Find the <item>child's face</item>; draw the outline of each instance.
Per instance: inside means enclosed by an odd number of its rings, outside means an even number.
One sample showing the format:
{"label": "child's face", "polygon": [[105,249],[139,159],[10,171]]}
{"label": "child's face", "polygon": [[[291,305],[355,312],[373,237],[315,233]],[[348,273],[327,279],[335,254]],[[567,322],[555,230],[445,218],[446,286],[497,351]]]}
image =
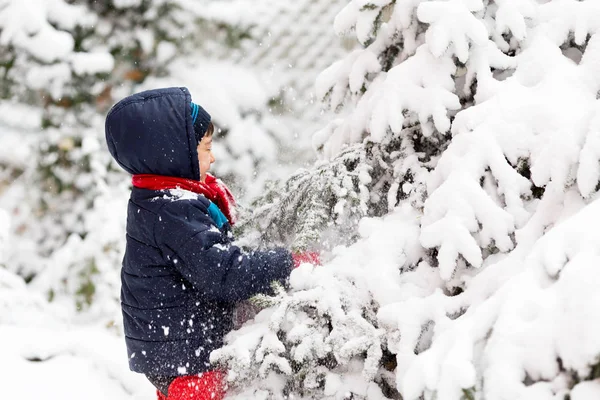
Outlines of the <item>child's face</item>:
{"label": "child's face", "polygon": [[199,158],[200,178],[201,182],[204,182],[206,178],[206,175],[210,168],[210,166],[215,160],[214,156],[212,153],[212,135],[210,136],[204,136],[197,146],[198,158]]}

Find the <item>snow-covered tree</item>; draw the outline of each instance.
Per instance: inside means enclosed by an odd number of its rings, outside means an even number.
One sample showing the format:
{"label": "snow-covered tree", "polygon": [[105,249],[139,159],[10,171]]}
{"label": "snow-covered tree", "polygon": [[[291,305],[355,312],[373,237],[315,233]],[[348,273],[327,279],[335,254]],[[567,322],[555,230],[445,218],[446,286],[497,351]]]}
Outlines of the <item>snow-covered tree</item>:
{"label": "snow-covered tree", "polygon": [[[130,1],[114,0],[101,2],[86,0],[71,1],[59,0],[26,0],[22,1],[4,0],[0,3],[0,44],[5,61],[2,65],[4,94],[3,98],[17,99],[45,107],[43,126],[58,126],[62,124],[63,110],[81,110],[79,106],[92,105],[103,111],[111,104],[113,87],[121,88],[122,92],[117,94],[127,93],[133,84],[143,81],[147,76],[161,73],[169,60],[183,47],[188,46],[195,28],[195,16],[177,2],[162,0],[138,0]],[[189,36],[187,43],[180,38]],[[122,89],[124,82],[128,87]]]}
{"label": "snow-covered tree", "polygon": [[[333,23],[338,33],[353,31],[362,47],[323,71],[317,83],[318,91],[332,107],[349,111],[313,137],[325,161],[293,177],[264,200],[253,223],[283,242],[329,241],[323,267],[303,266],[293,272],[288,293],[280,290],[253,322],[230,335],[228,345],[213,355],[213,360],[228,367],[237,398],[344,398],[393,399],[589,399],[598,393],[600,300],[596,288],[599,282],[600,237],[593,221],[598,217],[600,154],[599,128],[600,5],[597,1],[473,0],[423,1],[351,0]],[[355,228],[356,243],[348,244],[348,221],[339,218],[343,215],[365,216]],[[328,227],[319,240],[316,227]],[[280,210],[297,212],[289,218]]]}

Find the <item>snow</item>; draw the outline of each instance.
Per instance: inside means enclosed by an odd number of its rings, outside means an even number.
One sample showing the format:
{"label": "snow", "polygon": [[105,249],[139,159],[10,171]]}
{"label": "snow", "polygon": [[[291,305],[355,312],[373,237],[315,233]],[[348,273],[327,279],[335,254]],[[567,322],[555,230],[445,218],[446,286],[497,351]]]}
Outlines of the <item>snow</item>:
{"label": "snow", "polygon": [[[364,49],[354,51],[325,70],[317,81],[317,92],[334,108],[344,105],[352,111],[317,132],[312,143],[332,160],[349,144],[362,142],[379,150],[394,140],[449,141],[438,157],[434,155],[419,179],[408,182],[391,178],[388,205],[391,211],[381,219],[363,219],[359,225],[360,240],[351,246],[334,248],[331,259],[321,267],[302,266],[291,274],[292,290],[259,316],[270,319],[267,331],[262,320],[228,336],[228,344],[214,356],[228,364],[236,380],[253,386],[256,393],[269,390],[251,368],[260,368],[261,358],[242,364],[229,351],[244,342],[245,335],[259,335],[265,340],[277,333],[279,342],[309,370],[323,367],[317,360],[330,356],[341,363],[320,372],[302,372],[286,379],[301,380],[304,390],[314,389],[312,381],[324,379],[324,394],[333,398],[347,391],[365,397],[364,385],[376,380],[378,352],[384,345],[396,358],[394,385],[405,398],[461,399],[469,395],[489,399],[557,399],[567,395],[592,396],[597,388],[594,380],[576,385],[598,367],[598,306],[598,229],[598,209],[597,93],[600,86],[596,72],[599,60],[598,11],[596,2],[501,2],[484,10],[482,1],[409,2],[395,6],[381,27],[374,23],[390,2],[351,1],[336,18],[335,29],[340,33],[352,31]],[[374,58],[397,35],[410,44],[386,71],[379,70]],[[398,188],[416,192],[426,184],[422,214],[403,201],[395,208]],[[344,206],[345,188],[340,188],[334,212],[339,215]],[[411,30],[414,12],[423,25]],[[348,364],[351,358],[359,363],[356,371]],[[584,46],[581,57],[572,49]],[[403,153],[405,163],[416,162]]]}
{"label": "snow", "polygon": [[[493,274],[510,263],[518,266],[523,270],[505,283],[497,293],[483,302],[476,312],[452,322],[446,321],[431,349],[420,357],[420,362],[413,363],[402,382],[408,398],[414,398],[424,387],[433,383],[419,378],[435,372],[440,385],[446,385],[445,393],[451,393],[454,385],[467,389],[475,384],[472,378],[464,383],[457,378],[456,357],[473,346],[467,343],[481,340],[482,335],[491,334],[489,341],[480,357],[488,366],[485,392],[489,398],[521,398],[528,389],[523,385],[509,385],[508,382],[522,382],[525,372],[533,379],[552,379],[557,373],[556,358],[566,361],[567,367],[584,376],[600,350],[596,339],[598,326],[595,322],[598,300],[595,289],[598,277],[598,235],[594,228],[584,228],[586,219],[597,218],[600,208],[600,202],[595,202],[568,221],[549,232],[536,246],[528,257],[513,256],[488,268],[478,279],[493,279]],[[407,312],[424,307],[418,303],[401,307]],[[467,358],[465,368],[472,368],[475,361]],[[453,300],[458,301],[472,294],[468,291]],[[558,269],[562,270],[560,279],[556,280]],[[401,316],[397,316],[399,322],[405,324]],[[540,286],[540,276],[546,283]],[[437,299],[450,305],[449,300]],[[579,324],[588,320],[584,328]]]}
{"label": "snow", "polygon": [[[186,84],[192,94],[194,102],[204,106],[214,119],[229,127],[233,126],[241,119],[240,112],[258,108],[267,102],[270,94],[268,86],[261,82],[255,73],[228,63],[203,60],[198,59],[192,61],[191,65],[181,61],[176,61],[170,66],[172,77],[169,81],[160,83],[175,86]],[[157,82],[151,81],[147,83],[147,87],[155,87]]]}
{"label": "snow", "polygon": [[29,71],[26,77],[26,81],[29,86],[34,89],[40,89],[44,88],[50,92],[55,97],[60,98],[63,93],[63,89],[66,84],[71,78],[71,71],[67,63],[56,63],[58,64],[38,66]]}
{"label": "snow", "polygon": [[[293,271],[287,288],[275,287],[275,295],[253,298],[267,306],[227,336],[225,346],[212,354],[212,360],[228,367],[232,398],[278,398],[286,387],[295,398],[386,398],[456,400],[468,397],[491,400],[590,400],[600,397],[598,378],[600,344],[600,200],[598,193],[600,177],[600,4],[596,1],[496,0],[492,6],[480,0],[421,1],[351,0],[340,11],[332,26],[338,34],[352,34],[360,46],[322,70],[314,89],[339,115],[317,131],[311,140],[322,158],[312,171],[329,180],[328,229],[321,265],[304,264]],[[48,109],[19,103],[16,98],[0,100],[0,374],[7,382],[3,394],[10,398],[93,398],[139,399],[155,397],[150,382],[128,370],[119,305],[119,277],[129,179],[114,170],[103,146],[101,115],[88,106],[76,118],[62,110],[59,126],[36,132]],[[248,199],[260,193],[267,179],[286,177],[296,166],[295,144],[308,142],[284,122],[265,112],[265,105],[283,92],[276,78],[237,63],[209,60],[198,53],[182,56],[178,47],[167,41],[158,42],[153,30],[130,32],[146,52],[156,51],[160,75],[150,75],[137,89],[174,85],[188,85],[196,102],[206,106],[220,129],[215,140],[216,168],[240,181]],[[99,31],[110,32],[111,24],[97,20],[89,10],[62,0],[0,0],[0,45],[14,47],[23,55],[17,69],[27,90],[42,91],[55,99],[70,93],[74,75],[94,81],[94,75],[112,72],[116,65],[108,43],[86,43],[86,52],[75,51],[72,30],[98,23]],[[308,2],[268,2],[222,14],[239,0],[198,8],[196,15],[243,25],[299,12]],[[282,35],[280,23],[262,37],[261,46],[290,70],[312,56],[322,43]],[[168,198],[186,201],[198,195],[175,188]],[[335,230],[350,214],[362,217],[342,233]],[[113,6],[122,10],[140,6],[140,0],[119,0]],[[112,96],[127,95],[132,86],[114,84]],[[93,288],[93,301],[86,302],[81,282]],[[330,14],[316,1],[309,14]],[[97,97],[105,86],[95,81],[90,92]],[[303,210],[298,206],[295,225],[301,229]],[[274,50],[295,47],[286,57]],[[326,197],[321,187],[314,187],[318,197]],[[170,326],[161,327],[168,337]]]}
{"label": "snow", "polygon": [[21,36],[14,40],[16,42],[36,57],[46,62],[50,62],[64,58],[73,51],[74,42],[71,36],[64,32],[50,30],[46,33],[41,32],[29,38]]}
{"label": "snow", "polygon": [[100,73],[108,73],[112,71],[114,67],[114,59],[111,54],[104,52],[99,52],[95,53],[92,52],[88,53],[76,53],[71,55],[70,60],[74,72],[79,75],[92,75]]}
{"label": "snow", "polygon": [[0,352],[2,356],[0,371],[5,383],[3,391],[6,396],[28,399],[79,399],[83,396],[92,399],[112,398],[125,400],[151,398],[154,390],[143,377],[129,371],[123,338],[113,330],[108,330],[103,326],[81,323],[74,316],[70,315],[59,305],[51,305],[26,287],[25,281],[0,267]]}
{"label": "snow", "polygon": [[115,7],[120,8],[124,8],[135,7],[139,6],[142,2],[142,0],[115,0],[114,3]]}
{"label": "snow", "polygon": [[488,36],[486,28],[481,21],[476,18],[473,12],[480,11],[483,7],[482,0],[451,0],[444,2],[431,2],[418,4],[417,15],[420,21],[430,24],[430,28],[427,31],[427,43],[430,51],[436,58],[441,56],[452,43],[454,52],[460,61],[464,63],[468,60],[469,52],[469,41],[480,46],[485,44]]}
{"label": "snow", "polygon": [[[126,350],[116,343],[122,340],[102,332],[102,330],[92,331],[88,329],[56,330],[47,329],[25,330],[21,328],[3,326],[0,330],[0,335],[3,340],[0,346],[3,356],[2,366],[0,370],[7,384],[4,390],[5,395],[25,399],[45,398],[50,399],[76,399],[82,396],[92,399],[102,399],[108,396],[117,399],[136,399],[151,398],[153,390],[145,382],[129,372],[126,363],[117,363],[113,360],[123,359],[120,351]],[[35,380],[35,386],[30,383]]]}
{"label": "snow", "polygon": [[[399,209],[383,220],[362,220],[359,233],[365,238],[351,247],[335,249],[337,256],[324,267],[315,267],[305,264],[294,270],[290,278],[293,294],[288,297],[270,314],[267,309],[256,316],[256,324],[232,333],[228,341],[232,344],[212,354],[215,359],[228,360],[232,373],[238,377],[240,367],[246,375],[251,361],[245,352],[240,354],[240,349],[249,344],[249,339],[256,347],[257,336],[262,343],[274,343],[265,347],[277,354],[281,353],[283,344],[274,333],[279,329],[286,331],[287,341],[299,343],[294,348],[293,357],[302,360],[307,371],[318,372],[313,365],[315,358],[322,357],[332,350],[343,366],[349,364],[347,372],[353,372],[357,375],[349,378],[342,391],[360,388],[360,392],[366,393],[370,377],[374,376],[377,369],[383,330],[376,329],[360,315],[361,303],[371,296],[381,305],[397,301],[409,292],[398,289],[401,284],[400,277],[393,278],[396,262],[409,264],[415,262],[421,255],[416,234],[416,216],[407,208]],[[330,316],[334,329],[330,335],[317,335],[320,318],[316,315],[311,317],[305,314],[290,312],[307,303],[317,310],[319,316]],[[366,351],[368,355],[365,363],[354,364],[351,360],[357,355]],[[302,335],[302,331],[315,331],[312,335]],[[257,359],[258,367],[263,366],[265,361]],[[261,389],[260,383],[255,389]]]}
{"label": "snow", "polygon": [[163,63],[173,58],[176,54],[177,50],[175,45],[169,42],[161,41],[158,45],[156,50],[157,54],[157,61]]}
{"label": "snow", "polygon": [[[234,156],[241,156],[245,153],[249,153],[253,155],[258,159],[262,159],[273,160],[277,152],[276,142],[272,140],[266,132],[262,128],[255,118],[250,117],[235,126],[230,132],[227,138],[227,143],[232,150]],[[259,147],[255,143],[260,143]]]}
{"label": "snow", "polygon": [[54,28],[48,20],[55,22],[62,27],[74,27],[74,20],[83,26],[90,25],[93,21],[85,17],[84,10],[80,7],[69,5],[60,0],[43,1],[39,0],[24,0],[19,2],[8,2],[0,11],[0,27],[3,31],[0,35],[0,43],[4,45],[13,44],[26,50],[39,59],[48,63],[64,59],[73,51],[74,43],[73,37],[68,33]]}
{"label": "snow", "polygon": [[[4,116],[8,118],[25,115],[19,107],[6,107],[0,101],[0,113],[6,112],[3,116],[3,121],[0,122],[0,129],[4,130],[4,134],[0,135],[0,163],[24,167],[31,160],[32,152],[31,146],[23,145],[33,143],[34,138],[30,135],[23,133],[22,130],[14,130],[8,127],[2,126],[1,122],[4,122]],[[26,110],[27,114],[32,110]],[[34,116],[39,113],[33,113]]]}
{"label": "snow", "polygon": [[177,189],[168,189],[169,195],[165,194],[163,198],[172,200],[173,201],[195,200],[198,199],[198,194],[194,192],[187,190],[179,188],[175,188]]}
{"label": "snow", "polygon": [[8,245],[10,237],[10,219],[8,213],[4,210],[0,208],[0,265],[5,261],[5,257],[6,249]]}
{"label": "snow", "polygon": [[[325,149],[325,154],[330,157],[338,153],[343,142],[357,142],[365,130],[370,132],[372,141],[382,141],[389,126],[394,133],[399,133],[406,121],[402,110],[411,110],[408,114],[409,118],[416,118],[421,122],[425,134],[430,134],[434,128],[428,128],[426,132],[424,128],[430,126],[432,118],[435,128],[444,133],[450,129],[450,121],[446,113],[447,109],[454,110],[460,107],[458,97],[452,92],[454,85],[451,77],[456,67],[446,58],[435,58],[427,49],[422,47],[415,56],[374,80],[360,100],[352,116],[334,130],[331,141],[338,144]],[[329,83],[337,75],[346,75],[351,67],[361,70],[361,66],[351,66],[363,62],[358,53],[354,53],[345,60],[349,65],[344,68],[333,65],[320,76],[317,82],[318,92],[323,97]],[[331,101],[334,107],[344,99],[342,92],[344,81],[340,81],[332,88]],[[327,75],[335,74],[332,78]],[[371,72],[377,71],[371,68]]]}
{"label": "snow", "polygon": [[585,400],[597,398],[600,394],[600,383],[596,382],[582,382],[574,387],[571,393],[571,400]]}

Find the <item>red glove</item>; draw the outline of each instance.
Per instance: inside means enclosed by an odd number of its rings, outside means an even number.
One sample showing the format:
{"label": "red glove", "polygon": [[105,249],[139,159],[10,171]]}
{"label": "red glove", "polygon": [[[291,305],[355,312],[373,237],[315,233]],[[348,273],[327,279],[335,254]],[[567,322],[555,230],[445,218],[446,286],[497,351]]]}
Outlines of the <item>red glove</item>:
{"label": "red glove", "polygon": [[303,263],[310,263],[314,265],[320,265],[320,257],[318,252],[303,252],[301,253],[293,253],[292,255],[294,268],[296,268]]}

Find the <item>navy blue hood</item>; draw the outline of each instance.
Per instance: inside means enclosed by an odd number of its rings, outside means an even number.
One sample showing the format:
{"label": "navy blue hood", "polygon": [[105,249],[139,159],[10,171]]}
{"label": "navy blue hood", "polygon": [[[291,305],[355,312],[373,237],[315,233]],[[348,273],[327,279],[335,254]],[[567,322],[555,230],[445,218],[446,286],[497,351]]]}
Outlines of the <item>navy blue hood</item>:
{"label": "navy blue hood", "polygon": [[191,96],[187,88],[165,88],[145,91],[127,97],[115,104],[107,115],[105,127],[106,140],[110,153],[121,167],[131,174],[154,174],[200,180],[200,174],[198,162],[197,145],[191,115]]}

